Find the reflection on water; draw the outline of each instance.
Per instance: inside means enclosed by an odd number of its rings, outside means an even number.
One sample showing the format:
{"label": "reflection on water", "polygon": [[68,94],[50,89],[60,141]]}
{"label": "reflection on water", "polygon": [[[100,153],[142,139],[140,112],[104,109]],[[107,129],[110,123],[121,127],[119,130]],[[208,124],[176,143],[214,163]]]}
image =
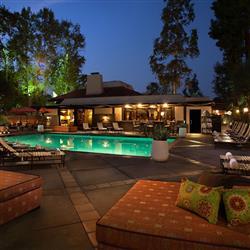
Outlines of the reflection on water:
{"label": "reflection on water", "polygon": [[142,156],[151,156],[152,139],[150,138],[119,137],[105,136],[98,136],[76,135],[52,134],[35,134],[31,135],[13,136],[6,138],[8,141],[26,143],[32,146],[39,145],[50,148],[59,148],[65,150],[85,152],[100,153],[121,155]]}

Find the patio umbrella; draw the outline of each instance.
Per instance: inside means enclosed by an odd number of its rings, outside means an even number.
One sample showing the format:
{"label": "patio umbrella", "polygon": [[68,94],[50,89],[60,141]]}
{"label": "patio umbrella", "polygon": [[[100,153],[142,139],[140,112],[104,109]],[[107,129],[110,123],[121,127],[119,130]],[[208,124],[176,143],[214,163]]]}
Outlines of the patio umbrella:
{"label": "patio umbrella", "polygon": [[[35,113],[36,111],[36,109],[29,107],[22,107],[18,108],[13,108],[10,110],[10,114],[11,113],[18,115],[24,115],[30,113]],[[20,116],[20,120],[21,122],[21,118]],[[27,122],[27,117],[26,120]]]}
{"label": "patio umbrella", "polygon": [[39,110],[39,112],[43,114],[49,113],[53,112],[51,110],[44,107],[41,107]]}
{"label": "patio umbrella", "polygon": [[36,112],[36,109],[29,107],[23,107],[19,108],[13,108],[9,111],[12,113],[19,114],[23,114],[32,113]]}

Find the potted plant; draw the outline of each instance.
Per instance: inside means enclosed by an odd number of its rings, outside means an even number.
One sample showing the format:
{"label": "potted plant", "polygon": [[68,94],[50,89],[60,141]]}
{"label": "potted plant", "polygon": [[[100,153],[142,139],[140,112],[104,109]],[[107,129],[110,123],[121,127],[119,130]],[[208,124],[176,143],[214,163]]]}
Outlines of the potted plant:
{"label": "potted plant", "polygon": [[179,124],[179,137],[186,137],[187,129],[187,123],[186,125],[185,120],[183,123]]}
{"label": "potted plant", "polygon": [[153,144],[152,142],[152,159],[156,161],[162,162],[165,161],[169,158],[169,149],[167,140],[169,135],[167,129],[162,125],[155,125],[152,131]]}

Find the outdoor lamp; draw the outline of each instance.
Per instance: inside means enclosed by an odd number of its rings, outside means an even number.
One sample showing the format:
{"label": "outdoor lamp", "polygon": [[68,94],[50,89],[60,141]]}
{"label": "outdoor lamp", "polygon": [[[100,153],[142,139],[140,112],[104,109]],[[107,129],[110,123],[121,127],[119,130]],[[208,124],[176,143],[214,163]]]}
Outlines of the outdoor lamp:
{"label": "outdoor lamp", "polygon": [[236,113],[239,114],[240,112],[239,108],[238,110],[237,108]]}
{"label": "outdoor lamp", "polygon": [[246,113],[248,112],[248,108],[246,106],[244,109],[243,107],[243,112]]}

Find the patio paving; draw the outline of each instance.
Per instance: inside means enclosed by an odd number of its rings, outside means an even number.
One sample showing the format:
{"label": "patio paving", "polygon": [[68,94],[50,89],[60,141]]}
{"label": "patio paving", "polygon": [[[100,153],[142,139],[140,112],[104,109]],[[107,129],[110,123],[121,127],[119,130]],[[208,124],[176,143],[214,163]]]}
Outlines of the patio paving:
{"label": "patio paving", "polygon": [[[9,168],[11,170],[40,175],[44,178],[44,190],[41,207],[11,222],[0,227],[0,249],[88,249],[92,250],[96,247],[95,230],[95,223],[98,218],[107,212],[109,208],[121,198],[138,179],[150,179],[172,181],[180,181],[182,177],[187,176],[193,180],[197,180],[198,176],[205,171],[213,170],[219,168],[219,155],[227,153],[228,149],[214,147],[210,136],[191,136],[184,139],[180,139],[175,146],[171,150],[171,154],[169,160],[164,163],[157,163],[147,158],[137,157],[128,157],[67,152],[66,166],[63,170],[55,167],[38,167],[33,170]],[[234,154],[239,154],[250,155],[249,150],[240,149],[236,150],[229,150]]]}

